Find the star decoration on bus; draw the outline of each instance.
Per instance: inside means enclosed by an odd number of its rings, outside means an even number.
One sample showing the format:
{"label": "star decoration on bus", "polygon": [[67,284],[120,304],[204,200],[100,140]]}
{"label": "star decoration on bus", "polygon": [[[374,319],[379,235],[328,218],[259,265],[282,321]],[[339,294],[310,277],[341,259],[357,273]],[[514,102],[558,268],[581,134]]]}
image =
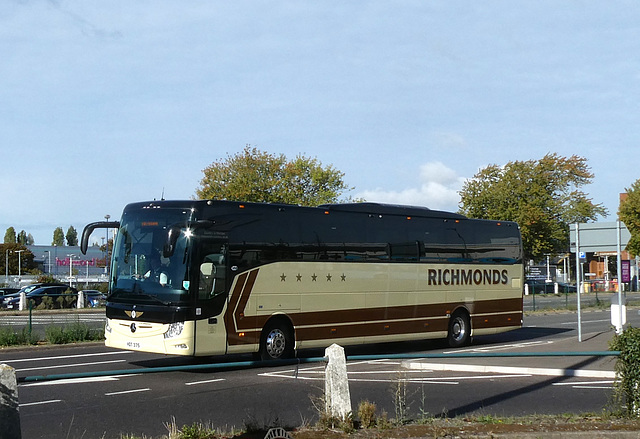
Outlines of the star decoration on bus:
{"label": "star decoration on bus", "polygon": [[[299,272],[295,276],[297,282],[304,282],[304,276]],[[279,275],[281,282],[286,282],[288,275],[284,272]],[[332,282],[334,275],[331,273],[327,273],[325,276],[327,282]],[[315,272],[310,276],[312,282],[317,282],[318,276]],[[344,272],[339,276],[341,282],[346,282],[347,276]]]}

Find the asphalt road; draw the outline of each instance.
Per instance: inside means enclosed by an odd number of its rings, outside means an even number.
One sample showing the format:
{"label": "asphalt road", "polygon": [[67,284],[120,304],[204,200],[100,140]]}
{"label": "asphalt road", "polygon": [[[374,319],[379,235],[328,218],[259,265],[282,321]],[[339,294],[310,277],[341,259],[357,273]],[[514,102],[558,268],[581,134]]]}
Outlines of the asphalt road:
{"label": "asphalt road", "polygon": [[[135,369],[147,370],[157,366],[187,365],[250,360],[248,356],[187,359],[124,351],[109,350],[100,345],[91,344],[73,347],[0,351],[0,361],[16,368],[19,377],[91,371],[114,371],[110,376],[24,383],[18,385],[23,438],[118,438],[122,433],[157,437],[168,433],[165,425],[174,419],[178,426],[200,422],[228,431],[233,428],[262,427],[273,425],[293,427],[316,422],[318,414],[311,400],[321,396],[323,363],[303,364],[297,367],[270,367],[222,371],[192,371],[119,375],[118,370]],[[371,361],[349,361],[348,368],[352,402],[356,411],[358,402],[366,399],[374,402],[392,418],[396,417],[395,392],[404,391],[408,417],[415,419],[424,414],[446,416],[474,414],[487,415],[515,415],[539,413],[600,412],[608,403],[612,390],[612,378],[550,376],[519,373],[440,371],[429,369],[411,369],[399,359]],[[577,343],[577,317],[575,313],[526,316],[524,329],[508,333],[476,338],[471,349],[503,352],[518,347],[526,349],[556,343]],[[431,341],[416,343],[400,343],[348,348],[346,355],[410,353],[434,353],[451,351],[440,342]],[[583,313],[583,334],[611,334],[608,311]],[[627,320],[636,327],[640,322],[639,313],[629,311]],[[301,351],[303,357],[323,356],[323,351]],[[518,359],[527,367],[535,360],[544,365],[545,359]]]}

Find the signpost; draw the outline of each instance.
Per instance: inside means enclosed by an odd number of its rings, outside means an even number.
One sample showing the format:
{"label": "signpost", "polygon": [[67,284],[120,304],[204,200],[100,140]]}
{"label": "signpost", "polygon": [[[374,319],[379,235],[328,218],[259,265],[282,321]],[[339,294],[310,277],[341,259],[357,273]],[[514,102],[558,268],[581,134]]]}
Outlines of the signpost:
{"label": "signpost", "polygon": [[612,322],[616,327],[616,332],[621,333],[625,319],[623,315],[624,309],[622,298],[622,283],[630,281],[630,261],[626,261],[628,281],[623,280],[625,273],[621,258],[622,246],[627,244],[630,238],[630,233],[621,221],[601,223],[577,223],[570,228],[570,239],[571,251],[575,251],[576,255],[577,308],[578,312],[578,334],[579,342],[582,342],[580,297],[583,290],[581,271],[581,262],[585,262],[586,252],[598,252],[617,251],[617,261],[618,281],[617,285],[618,291],[617,301],[618,315],[614,322],[612,317]]}

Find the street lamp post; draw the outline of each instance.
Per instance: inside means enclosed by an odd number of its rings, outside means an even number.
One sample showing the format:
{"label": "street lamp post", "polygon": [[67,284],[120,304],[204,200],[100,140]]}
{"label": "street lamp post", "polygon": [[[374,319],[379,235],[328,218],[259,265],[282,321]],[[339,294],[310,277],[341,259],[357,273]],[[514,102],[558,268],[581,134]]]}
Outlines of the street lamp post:
{"label": "street lamp post", "polygon": [[69,286],[72,287],[72,282],[73,276],[72,272],[73,262],[73,257],[76,255],[70,254],[66,255],[69,257]]}
{"label": "street lamp post", "polygon": [[22,281],[21,280],[21,253],[25,250],[16,250],[15,253],[18,253],[18,282]]}
{"label": "street lamp post", "polygon": [[[107,276],[108,279],[109,277],[109,261],[110,263],[109,256],[109,245],[108,241],[109,235],[109,230],[110,229],[106,228],[106,248],[105,265],[105,269]],[[108,215],[105,215],[105,220],[108,222],[110,218],[110,214],[106,214]]]}
{"label": "street lamp post", "polygon": [[5,253],[5,284],[9,285],[8,284],[8,254],[12,251],[8,249],[7,249]]}
{"label": "street lamp post", "polygon": [[47,270],[50,275],[51,273],[51,259],[50,257],[51,255],[49,250],[45,250],[46,255],[48,259],[48,270]]}

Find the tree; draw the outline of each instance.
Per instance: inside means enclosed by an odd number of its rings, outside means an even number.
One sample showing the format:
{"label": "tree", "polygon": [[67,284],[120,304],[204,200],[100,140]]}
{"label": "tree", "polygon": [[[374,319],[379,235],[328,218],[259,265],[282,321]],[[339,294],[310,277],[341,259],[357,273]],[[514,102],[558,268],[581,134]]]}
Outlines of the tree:
{"label": "tree", "polygon": [[17,242],[16,237],[16,233],[14,227],[10,227],[6,229],[6,230],[3,243],[8,244],[14,244]]}
{"label": "tree", "polygon": [[17,238],[17,243],[24,245],[28,244],[27,243],[27,233],[23,230],[22,230],[18,233]]}
{"label": "tree", "polygon": [[53,240],[51,245],[60,246],[64,246],[64,238],[65,240],[64,233],[62,227],[58,227],[54,230],[53,235]]}
{"label": "tree", "polygon": [[78,244],[78,235],[76,229],[72,226],[70,226],[67,231],[66,236],[67,245],[70,246],[77,246]]}
{"label": "tree", "polygon": [[620,203],[618,212],[619,218],[625,224],[631,235],[631,236],[626,248],[633,256],[640,255],[640,179],[634,182],[630,188],[626,188],[627,198]]}
{"label": "tree", "polygon": [[579,188],[591,182],[593,175],[590,171],[586,159],[575,155],[568,158],[552,154],[548,154],[539,160],[508,162],[505,166],[491,165],[481,170],[471,179],[465,182],[461,191],[460,212],[470,217],[487,219],[516,221],[521,229],[524,252],[527,259],[539,260],[546,254],[556,254],[566,252],[569,246],[569,225],[578,222],[585,222],[596,219],[598,215],[606,216],[608,211],[600,204],[595,204]]}
{"label": "tree", "polygon": [[[8,274],[11,275],[24,274],[36,269],[37,265],[34,261],[34,256],[32,252],[27,249],[25,245],[16,243],[7,243],[3,244],[0,244],[0,255],[2,255],[2,261],[0,264],[1,268],[0,273],[5,276],[5,261],[8,262]],[[18,251],[20,251],[20,255],[18,257]]]}
{"label": "tree", "polygon": [[324,167],[316,158],[310,158],[299,155],[291,162],[283,155],[270,154],[247,145],[242,152],[213,163],[203,170],[204,175],[196,192],[196,196],[201,199],[221,199],[239,201],[296,204],[311,206],[327,203],[336,203],[344,190],[350,190],[343,180],[344,174],[331,166]]}

